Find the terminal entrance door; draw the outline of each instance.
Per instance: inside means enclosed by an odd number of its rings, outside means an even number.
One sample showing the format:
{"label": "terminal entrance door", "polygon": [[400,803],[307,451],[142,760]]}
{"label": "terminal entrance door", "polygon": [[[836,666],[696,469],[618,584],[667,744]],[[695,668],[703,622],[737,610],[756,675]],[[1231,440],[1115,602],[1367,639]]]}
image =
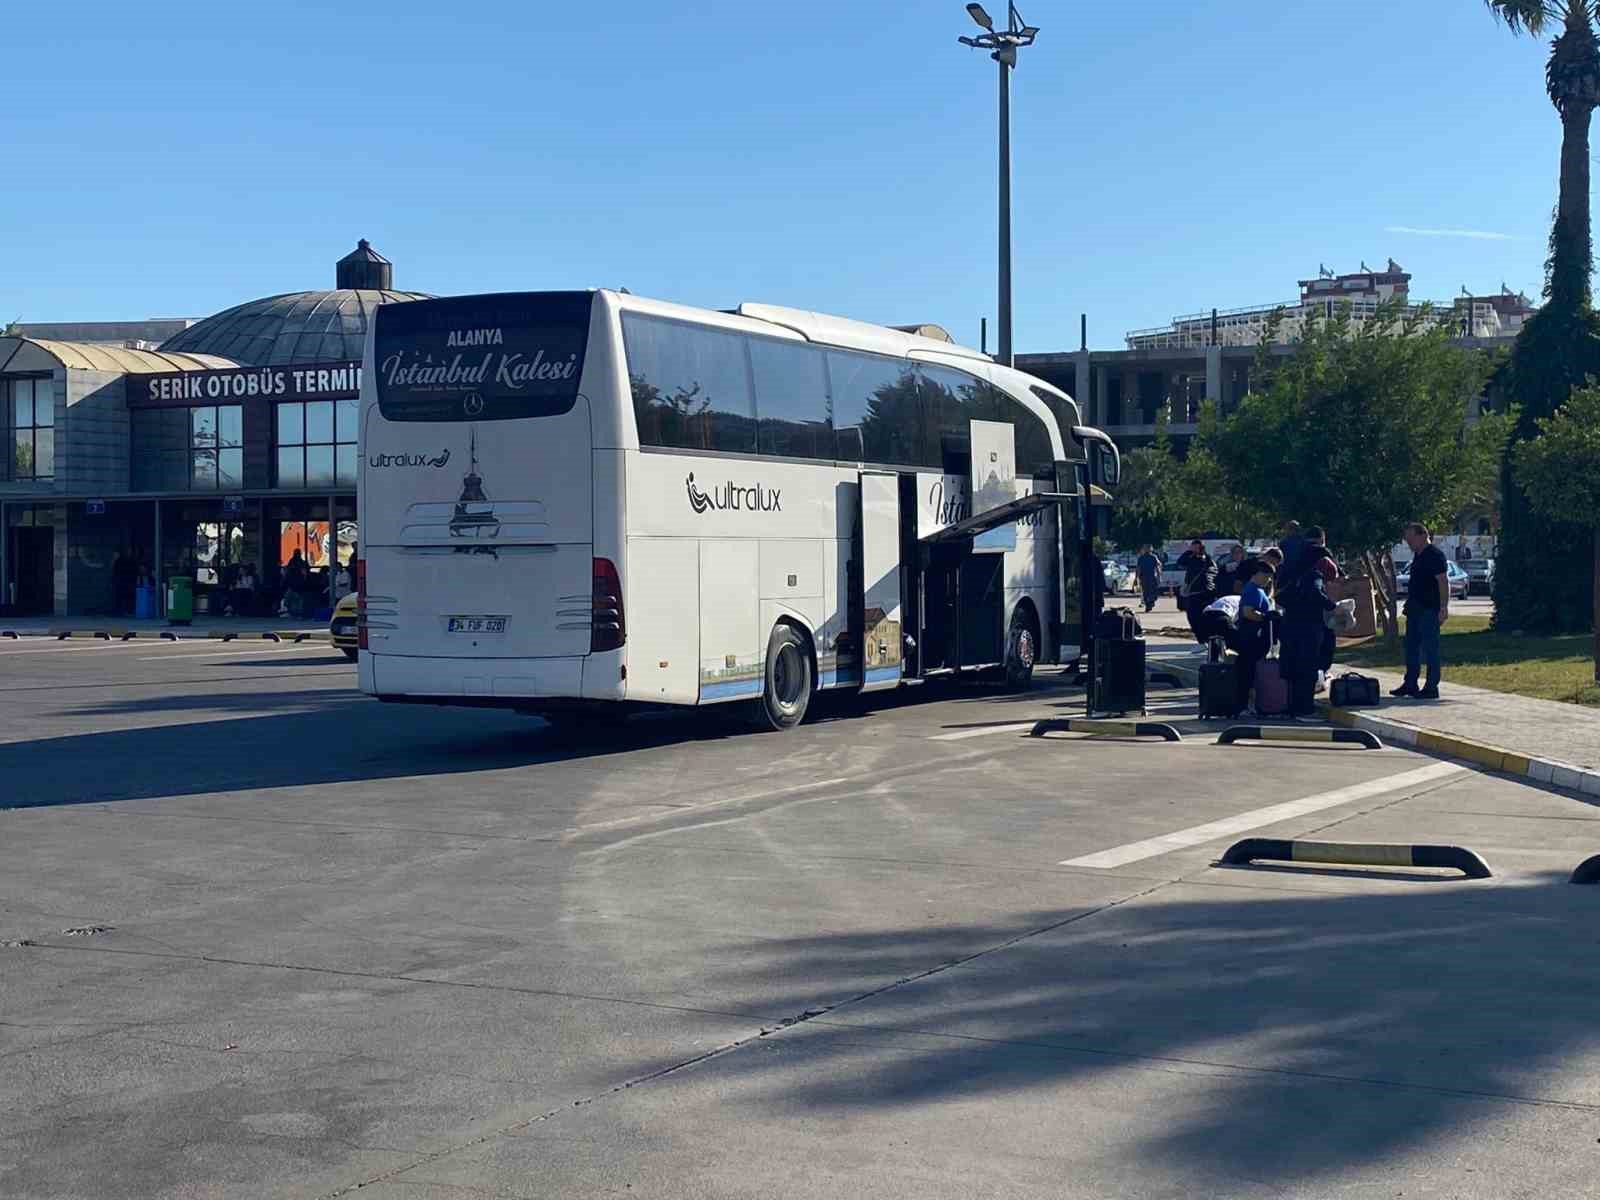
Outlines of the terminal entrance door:
{"label": "terminal entrance door", "polygon": [[18,615],[51,614],[54,609],[54,529],[47,527],[15,527],[10,530],[10,576],[14,597],[13,604]]}

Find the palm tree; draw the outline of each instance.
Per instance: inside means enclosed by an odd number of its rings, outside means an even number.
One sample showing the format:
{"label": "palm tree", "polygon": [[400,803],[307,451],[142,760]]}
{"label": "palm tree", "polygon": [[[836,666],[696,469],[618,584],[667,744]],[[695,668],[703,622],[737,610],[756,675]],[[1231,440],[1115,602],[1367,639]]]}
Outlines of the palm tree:
{"label": "palm tree", "polygon": [[1590,165],[1589,136],[1591,117],[1600,100],[1600,42],[1595,33],[1596,4],[1591,0],[1485,0],[1494,14],[1514,33],[1536,36],[1559,27],[1546,68],[1546,89],[1562,121],[1563,131],[1557,213],[1551,235],[1551,254],[1546,266],[1546,298],[1560,310],[1587,307],[1590,301],[1593,260],[1590,215]]}

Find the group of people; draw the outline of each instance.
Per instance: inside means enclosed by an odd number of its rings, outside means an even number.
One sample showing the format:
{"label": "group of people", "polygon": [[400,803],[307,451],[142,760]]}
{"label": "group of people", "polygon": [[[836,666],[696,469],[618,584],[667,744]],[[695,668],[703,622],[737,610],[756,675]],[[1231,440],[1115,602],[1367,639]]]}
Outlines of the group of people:
{"label": "group of people", "polygon": [[1316,722],[1315,695],[1325,688],[1337,641],[1330,617],[1337,604],[1327,588],[1342,572],[1328,549],[1325,530],[1318,526],[1302,529],[1297,521],[1288,521],[1277,544],[1252,557],[1241,544],[1232,546],[1227,561],[1218,565],[1197,538],[1177,561],[1185,577],[1178,597],[1197,639],[1203,643],[1220,636],[1236,651],[1240,698],[1247,703],[1256,684],[1257,664],[1268,656],[1275,639],[1279,647],[1279,670],[1287,690],[1287,715],[1296,720]]}
{"label": "group of people", "polygon": [[[1258,663],[1268,656],[1275,640],[1279,647],[1279,669],[1288,691],[1287,715],[1297,720],[1315,722],[1315,695],[1324,690],[1336,648],[1334,612],[1339,604],[1329,589],[1344,574],[1329,550],[1325,530],[1288,521],[1278,544],[1251,556],[1242,545],[1233,545],[1226,560],[1217,564],[1200,539],[1193,540],[1175,564],[1185,573],[1178,600],[1198,641],[1204,644],[1219,636],[1236,652],[1240,699],[1248,703],[1255,685]],[[1441,671],[1440,628],[1449,611],[1447,563],[1424,523],[1412,522],[1402,534],[1413,555],[1405,615],[1406,676],[1391,695],[1436,701]],[[1144,560],[1151,548],[1145,547],[1141,556],[1141,584],[1145,580]]]}

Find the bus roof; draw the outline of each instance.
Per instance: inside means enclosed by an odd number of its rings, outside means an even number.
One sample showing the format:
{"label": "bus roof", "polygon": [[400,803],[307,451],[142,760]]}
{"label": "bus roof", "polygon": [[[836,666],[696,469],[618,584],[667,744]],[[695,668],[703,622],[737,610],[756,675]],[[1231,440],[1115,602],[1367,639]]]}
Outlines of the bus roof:
{"label": "bus roof", "polygon": [[789,307],[747,302],[739,305],[738,314],[798,332],[812,342],[881,352],[899,357],[908,357],[915,351],[934,351],[954,357],[991,363],[992,359],[986,354],[954,342],[907,332],[885,326]]}

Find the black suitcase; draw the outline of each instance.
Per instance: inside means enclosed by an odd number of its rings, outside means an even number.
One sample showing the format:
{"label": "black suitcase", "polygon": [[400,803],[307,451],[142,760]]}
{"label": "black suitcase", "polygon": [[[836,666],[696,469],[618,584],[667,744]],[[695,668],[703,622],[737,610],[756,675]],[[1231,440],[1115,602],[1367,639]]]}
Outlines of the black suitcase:
{"label": "black suitcase", "polygon": [[1203,719],[1217,718],[1230,719],[1237,717],[1244,708],[1243,698],[1240,694],[1238,669],[1233,662],[1212,662],[1201,666],[1199,676],[1199,716]]}
{"label": "black suitcase", "polygon": [[1364,676],[1354,672],[1348,672],[1332,680],[1329,689],[1329,701],[1332,706],[1340,708],[1373,707],[1380,705],[1380,687],[1377,678]]}
{"label": "black suitcase", "polygon": [[1097,711],[1113,713],[1137,712],[1142,715],[1146,712],[1146,642],[1141,638],[1100,640],[1096,646],[1097,672],[1094,706]]}
{"label": "black suitcase", "polygon": [[1120,640],[1133,640],[1142,637],[1143,631],[1141,625],[1132,609],[1125,607],[1103,610],[1097,618],[1095,625],[1095,636],[1103,641]]}

